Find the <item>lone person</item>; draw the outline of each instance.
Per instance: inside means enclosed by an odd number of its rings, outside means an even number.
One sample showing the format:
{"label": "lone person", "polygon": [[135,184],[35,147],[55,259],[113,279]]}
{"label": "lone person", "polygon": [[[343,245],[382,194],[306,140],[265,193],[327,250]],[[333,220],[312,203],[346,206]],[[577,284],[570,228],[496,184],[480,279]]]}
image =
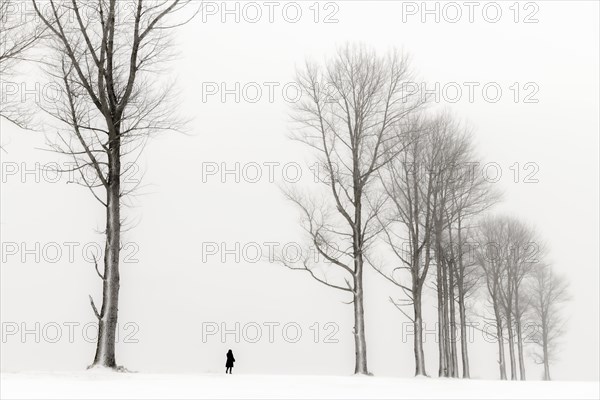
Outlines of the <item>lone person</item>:
{"label": "lone person", "polygon": [[231,349],[230,348],[226,355],[227,356],[226,367],[226,373],[232,374],[232,369],[234,365],[235,359],[234,357]]}

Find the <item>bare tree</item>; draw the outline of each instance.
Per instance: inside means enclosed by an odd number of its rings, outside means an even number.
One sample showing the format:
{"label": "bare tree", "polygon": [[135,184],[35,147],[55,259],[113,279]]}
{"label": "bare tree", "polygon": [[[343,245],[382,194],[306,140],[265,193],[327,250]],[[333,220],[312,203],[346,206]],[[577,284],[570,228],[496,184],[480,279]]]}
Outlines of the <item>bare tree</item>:
{"label": "bare tree", "polygon": [[321,181],[325,190],[325,197],[320,201],[290,190],[286,194],[303,212],[305,229],[316,252],[328,262],[330,267],[339,273],[337,277],[341,283],[336,284],[314,271],[316,267],[306,256],[302,265],[287,265],[292,268],[308,271],[314,278],[330,287],[351,293],[354,308],[355,374],[368,374],[363,301],[363,272],[369,249],[379,231],[377,216],[383,203],[382,196],[373,195],[377,179],[377,172],[399,153],[401,144],[397,142],[397,126],[417,108],[419,103],[410,98],[405,82],[410,79],[406,57],[395,51],[383,57],[361,45],[345,45],[323,67],[307,62],[305,68],[298,73],[297,80],[303,92],[304,99],[297,103],[294,118],[301,128],[293,137],[316,151],[321,168]]}
{"label": "bare tree", "polygon": [[505,327],[501,301],[501,286],[503,283],[503,271],[504,265],[501,261],[504,255],[502,247],[496,244],[502,243],[505,233],[506,227],[503,219],[497,219],[489,217],[480,222],[476,236],[477,240],[477,246],[475,256],[478,264],[481,268],[486,290],[488,300],[491,305],[493,312],[493,319],[496,329],[496,337],[498,345],[498,360],[500,375],[501,380],[507,380],[504,341],[504,335]]}
{"label": "bare tree", "polygon": [[[449,166],[450,177],[447,181],[451,188],[445,210],[447,222],[447,242],[444,253],[449,269],[449,285],[451,289],[450,328],[452,346],[456,341],[455,333],[457,329],[453,326],[455,319],[454,300],[457,304],[460,323],[460,333],[462,372],[462,378],[470,378],[470,373],[468,349],[467,314],[466,300],[480,285],[480,275],[476,271],[476,261],[473,255],[473,243],[468,240],[473,233],[474,219],[495,204],[499,200],[499,195],[484,178],[483,174],[477,172],[478,162],[474,154],[470,131],[464,130],[456,139],[460,145],[457,148],[456,164]],[[453,356],[453,368],[454,376],[458,376],[458,361]]]}
{"label": "bare tree", "polygon": [[452,241],[452,231],[453,211],[450,207],[454,189],[453,180],[456,166],[460,161],[465,142],[456,136],[456,126],[449,120],[444,124],[437,143],[440,155],[435,167],[435,198],[434,202],[432,246],[435,255],[436,273],[436,279],[435,283],[438,303],[438,342],[439,362],[438,375],[446,377],[458,377],[458,366],[456,346],[456,327],[454,295],[455,291],[454,276],[452,272],[454,260]]}
{"label": "bare tree", "polygon": [[[523,284],[532,271],[534,266],[542,256],[540,243],[533,230],[514,218],[505,219],[506,235],[503,237],[504,241],[497,244],[505,249],[506,258],[502,260],[505,264],[504,269],[504,284],[500,286],[501,301],[505,314],[509,339],[509,348],[511,360],[511,379],[516,379],[516,359],[518,359],[519,373],[519,380],[526,380],[525,371],[522,328],[524,315],[529,305],[529,300],[522,289]],[[513,348],[516,341],[517,351],[515,357]]]}
{"label": "bare tree", "polygon": [[14,76],[16,63],[27,60],[27,53],[42,36],[44,32],[43,26],[26,17],[26,14],[22,8],[27,4],[23,1],[5,0],[0,0],[0,77],[2,78],[3,92],[0,101],[0,117],[15,124],[20,127],[24,128],[29,126],[28,121],[30,116],[26,109],[20,106],[21,100],[17,101],[13,101],[9,97],[6,90],[9,83],[5,78]]}
{"label": "bare tree", "polygon": [[[426,375],[422,338],[422,295],[430,267],[433,261],[437,267],[436,286],[438,298],[440,376],[459,377],[457,341],[456,308],[458,303],[461,320],[463,371],[463,377],[469,377],[466,342],[467,334],[464,300],[478,281],[473,273],[475,262],[463,259],[463,253],[469,249],[462,240],[470,217],[486,209],[491,203],[490,191],[482,177],[474,174],[474,159],[470,133],[448,115],[444,114],[432,119],[415,119],[405,126],[399,140],[404,142],[403,151],[379,173],[388,200],[386,210],[381,216],[385,242],[389,245],[401,265],[391,269],[377,268],[384,277],[402,289],[406,298],[391,302],[413,323],[416,375]],[[412,313],[406,313],[405,307],[412,307]]]}
{"label": "bare tree", "polygon": [[549,265],[545,264],[538,264],[535,269],[530,291],[531,295],[531,307],[532,319],[534,323],[539,329],[534,337],[535,342],[539,347],[541,352],[533,352],[534,360],[538,363],[544,365],[544,380],[551,380],[550,369],[550,362],[555,355],[557,349],[559,337],[564,333],[564,327],[565,319],[561,313],[561,306],[570,299],[568,292],[568,282],[555,274]]}
{"label": "bare tree", "polygon": [[[506,327],[511,371],[511,380],[517,380],[517,361],[520,380],[525,380],[524,349],[523,327],[526,313],[530,303],[530,298],[525,285],[535,266],[543,256],[542,250],[534,230],[514,218],[504,217],[495,217],[484,220],[480,227],[480,239],[481,253],[478,260],[486,279],[488,291],[488,298],[492,304],[494,311],[500,348],[501,363],[504,364],[503,343],[504,339],[503,328]],[[515,342],[517,347],[515,352]]]}
{"label": "bare tree", "polygon": [[456,314],[456,290],[457,285],[455,272],[462,249],[456,249],[456,244],[454,229],[457,211],[458,198],[462,181],[458,178],[464,174],[463,170],[469,160],[471,145],[470,138],[466,131],[449,116],[445,115],[440,121],[437,138],[433,145],[437,149],[436,161],[430,166],[434,179],[432,223],[431,247],[434,252],[436,268],[436,278],[435,283],[438,302],[438,326],[439,376],[458,377],[458,360]]}
{"label": "bare tree", "polygon": [[73,158],[81,178],[78,183],[86,187],[102,205],[106,212],[104,265],[102,273],[96,263],[96,272],[102,281],[103,289],[101,308],[97,308],[90,295],[90,303],[99,324],[96,352],[92,365],[116,369],[115,345],[120,283],[120,272],[119,268],[122,225],[121,211],[123,200],[131,191],[122,184],[122,176],[129,169],[122,164],[126,156],[137,157],[149,135],[159,131],[179,129],[178,121],[171,118],[175,105],[172,101],[168,83],[160,81],[155,74],[169,57],[170,29],[185,23],[194,13],[175,17],[191,0],[135,1],[133,13],[126,12],[118,0],[99,0],[92,2],[73,0],[59,2],[52,0],[43,9],[37,0],[32,0],[34,9],[49,32],[48,44],[54,55],[46,61],[49,74],[62,88],[61,100],[46,111],[59,122],[58,138],[50,144],[55,151]]}
{"label": "bare tree", "polygon": [[[400,140],[404,142],[403,151],[381,171],[380,176],[388,199],[389,211],[381,216],[385,242],[390,246],[400,265],[388,270],[376,268],[379,273],[402,290],[406,298],[395,301],[391,296],[390,300],[413,324],[414,337],[415,375],[427,375],[423,347],[423,324],[422,301],[423,287],[426,281],[431,261],[430,240],[432,229],[434,207],[433,202],[436,176],[432,173],[439,149],[432,144],[437,133],[438,121],[423,121],[415,118],[402,130]],[[412,308],[412,315],[404,310],[407,306]],[[403,272],[408,274],[407,278],[403,277]]]}
{"label": "bare tree", "polygon": [[462,219],[459,211],[456,223],[456,237],[450,247],[456,250],[453,256],[453,265],[452,270],[455,277],[456,287],[457,292],[456,301],[458,306],[460,333],[462,374],[462,378],[470,378],[470,366],[468,346],[469,331],[467,299],[471,297],[481,285],[481,275],[477,273],[477,266],[472,253],[473,242],[471,240],[473,227],[467,224],[468,218]]}

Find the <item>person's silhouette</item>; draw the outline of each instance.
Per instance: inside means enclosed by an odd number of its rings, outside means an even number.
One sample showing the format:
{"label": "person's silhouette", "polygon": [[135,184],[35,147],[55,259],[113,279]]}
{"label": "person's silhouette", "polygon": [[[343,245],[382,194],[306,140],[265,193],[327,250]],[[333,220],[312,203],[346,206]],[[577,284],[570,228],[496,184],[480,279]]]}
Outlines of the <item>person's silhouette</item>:
{"label": "person's silhouette", "polygon": [[230,348],[226,355],[227,356],[226,367],[226,373],[232,374],[232,369],[234,365],[235,359],[234,357],[231,349]]}

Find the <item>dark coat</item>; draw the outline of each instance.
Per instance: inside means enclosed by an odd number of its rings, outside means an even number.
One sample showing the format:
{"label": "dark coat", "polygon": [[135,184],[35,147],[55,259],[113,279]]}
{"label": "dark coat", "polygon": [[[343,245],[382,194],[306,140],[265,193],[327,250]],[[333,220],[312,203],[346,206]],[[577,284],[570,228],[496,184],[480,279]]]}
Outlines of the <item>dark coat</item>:
{"label": "dark coat", "polygon": [[235,361],[235,359],[232,352],[230,350],[227,354],[227,357],[226,368],[232,368]]}

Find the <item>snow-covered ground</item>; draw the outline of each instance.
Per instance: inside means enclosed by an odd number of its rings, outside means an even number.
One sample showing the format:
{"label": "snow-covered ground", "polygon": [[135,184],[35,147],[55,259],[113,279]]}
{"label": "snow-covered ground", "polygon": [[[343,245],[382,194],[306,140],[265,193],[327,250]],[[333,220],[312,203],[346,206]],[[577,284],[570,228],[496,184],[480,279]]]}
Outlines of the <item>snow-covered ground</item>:
{"label": "snow-covered ground", "polygon": [[1,398],[58,398],[62,399],[115,398],[157,399],[168,398],[335,398],[428,398],[449,398],[472,399],[490,398],[573,399],[599,399],[599,382],[509,382],[474,380],[432,379],[428,378],[408,379],[381,377],[298,376],[276,375],[180,375],[133,373],[117,373],[98,371],[86,371],[74,373],[1,373]]}

